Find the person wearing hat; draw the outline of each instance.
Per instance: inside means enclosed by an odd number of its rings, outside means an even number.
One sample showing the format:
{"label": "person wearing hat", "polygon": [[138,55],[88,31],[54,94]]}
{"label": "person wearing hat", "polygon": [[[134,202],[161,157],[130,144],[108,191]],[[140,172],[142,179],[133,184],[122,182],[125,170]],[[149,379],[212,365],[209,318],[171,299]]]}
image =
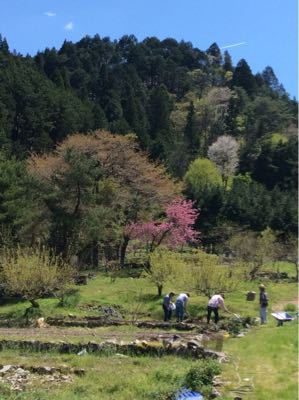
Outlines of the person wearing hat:
{"label": "person wearing hat", "polygon": [[265,290],[267,289],[265,287],[262,283],[259,287],[260,293],[259,298],[260,308],[260,312],[261,324],[263,324],[267,323],[267,309],[268,303],[269,301],[268,296]]}
{"label": "person wearing hat", "polygon": [[162,307],[164,311],[164,321],[168,321],[171,319],[173,307],[172,299],[175,294],[174,292],[170,292],[170,293],[164,296],[163,300]]}

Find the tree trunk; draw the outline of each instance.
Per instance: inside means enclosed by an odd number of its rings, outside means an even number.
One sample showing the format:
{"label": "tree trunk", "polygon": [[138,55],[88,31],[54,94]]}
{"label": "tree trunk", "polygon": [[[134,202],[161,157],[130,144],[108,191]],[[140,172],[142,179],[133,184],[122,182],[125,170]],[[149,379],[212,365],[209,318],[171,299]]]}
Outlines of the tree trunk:
{"label": "tree trunk", "polygon": [[93,241],[92,250],[92,264],[93,268],[97,269],[99,265],[99,244],[97,240]]}
{"label": "tree trunk", "polygon": [[125,264],[125,262],[126,250],[129,242],[129,238],[128,236],[124,236],[120,248],[120,253],[119,258],[120,264],[120,268],[124,268]]}
{"label": "tree trunk", "polygon": [[161,284],[159,285],[157,285],[158,291],[158,296],[161,297],[162,295],[163,285]]}
{"label": "tree trunk", "polygon": [[32,306],[32,307],[37,308],[39,308],[39,305],[36,300],[32,299],[33,300],[29,300]]}

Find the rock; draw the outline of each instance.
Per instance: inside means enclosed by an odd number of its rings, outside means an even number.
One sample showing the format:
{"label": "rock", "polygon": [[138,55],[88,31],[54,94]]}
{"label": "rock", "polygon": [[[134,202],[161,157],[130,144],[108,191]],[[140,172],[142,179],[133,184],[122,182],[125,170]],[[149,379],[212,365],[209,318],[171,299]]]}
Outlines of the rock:
{"label": "rock", "polygon": [[87,350],[85,348],[83,349],[76,354],[79,356],[83,356],[87,354]]}
{"label": "rock", "polygon": [[173,336],[173,340],[180,340],[181,338],[181,336],[176,334],[174,335]]}
{"label": "rock", "polygon": [[[18,365],[5,365],[1,369],[3,376],[0,375],[0,381],[8,384],[11,390],[17,391],[21,391],[25,390],[26,386],[32,385],[36,381],[42,384],[47,382],[60,383],[71,382],[73,378],[69,375],[61,373],[64,367],[55,367],[33,366],[26,368],[22,366]],[[67,366],[67,373],[71,372],[79,376],[81,376],[85,373],[84,369],[71,369]]]}
{"label": "rock", "polygon": [[41,328],[45,328],[49,326],[45,321],[45,320],[42,316],[40,319],[39,317],[36,321],[36,327]]}
{"label": "rock", "polygon": [[75,284],[78,285],[87,285],[88,281],[88,276],[84,275],[79,275],[77,276],[76,276],[75,280]]}
{"label": "rock", "polygon": [[242,332],[237,335],[236,336],[237,338],[241,338],[245,336],[244,332]]}
{"label": "rock", "polygon": [[112,339],[107,339],[106,342],[108,344],[117,344],[117,340],[114,338],[110,338]]}
{"label": "rock", "polygon": [[233,400],[242,400],[242,397],[237,396],[233,398],[235,399]]}
{"label": "rock", "polygon": [[117,353],[114,355],[119,358],[128,358],[129,356],[123,354]]}
{"label": "rock", "polygon": [[40,366],[36,368],[34,372],[40,375],[51,375],[55,373],[56,372],[56,368],[44,366]]}
{"label": "rock", "polygon": [[225,384],[223,383],[225,382],[221,381],[221,377],[219,376],[215,376],[213,379],[213,386],[222,386]]}
{"label": "rock", "polygon": [[[180,349],[178,348],[182,347],[182,342],[178,340],[177,341],[171,342],[169,344],[169,348],[174,349]],[[184,343],[184,347],[187,348],[187,347]]]}
{"label": "rock", "polygon": [[14,369],[15,368],[11,365],[4,365],[0,371],[0,376],[2,376],[6,374],[8,372]]}
{"label": "rock", "polygon": [[162,342],[163,347],[167,349],[173,348],[172,345],[173,345],[173,341],[170,339],[163,339]]}
{"label": "rock", "polygon": [[15,374],[19,376],[25,376],[29,374],[29,371],[27,371],[22,368],[18,367],[15,371]]}
{"label": "rock", "polygon": [[246,300],[249,301],[253,301],[255,300],[256,292],[252,291],[248,291],[250,292],[247,292],[246,296]]}
{"label": "rock", "polygon": [[213,388],[211,392],[211,395],[210,395],[212,399],[215,398],[220,397],[221,395],[217,389]]}
{"label": "rock", "polygon": [[201,343],[194,339],[187,342],[187,347],[190,348],[194,348],[201,347]]}

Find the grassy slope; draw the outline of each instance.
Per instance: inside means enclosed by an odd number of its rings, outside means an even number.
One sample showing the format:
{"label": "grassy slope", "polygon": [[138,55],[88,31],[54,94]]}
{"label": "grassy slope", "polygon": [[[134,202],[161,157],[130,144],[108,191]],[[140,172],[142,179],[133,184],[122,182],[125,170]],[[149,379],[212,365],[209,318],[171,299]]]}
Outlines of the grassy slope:
{"label": "grassy slope", "polygon": [[40,365],[52,366],[64,364],[74,367],[85,368],[88,372],[84,378],[75,377],[73,383],[64,385],[60,388],[50,387],[50,392],[37,388],[30,392],[24,393],[21,398],[14,394],[6,395],[2,385],[2,391],[0,383],[0,400],[7,400],[77,400],[81,399],[90,400],[130,400],[157,399],[156,395],[167,390],[174,390],[180,387],[184,376],[192,364],[196,362],[185,359],[178,359],[174,357],[153,358],[143,357],[119,357],[115,356],[107,357],[102,356],[88,355],[81,357],[75,355],[41,354],[32,354],[20,353],[16,351],[4,351],[1,355],[7,364]]}
{"label": "grassy slope", "polygon": [[[150,313],[152,319],[161,319],[162,315],[161,304],[161,299],[157,298],[155,286],[147,280],[142,278],[117,278],[115,282],[111,281],[110,277],[103,274],[99,274],[96,279],[90,280],[87,286],[79,286],[80,296],[80,304],[92,301],[96,301],[102,304],[115,304],[123,306],[129,313],[134,314],[135,312]],[[233,312],[245,315],[258,315],[258,302],[246,302],[245,295],[248,290],[254,290],[258,292],[258,281],[252,282],[241,282],[237,291],[227,295],[226,303]],[[280,283],[268,283],[264,282],[267,286],[267,290],[271,304],[294,299],[296,292],[296,284],[284,282]],[[72,313],[78,315],[96,315],[96,311],[90,311],[82,310],[75,305],[67,308],[57,307],[58,299],[44,299],[39,300],[43,316],[50,316]],[[24,314],[25,309],[29,306],[29,302],[22,302],[18,302],[5,305],[0,305],[0,317],[19,317]],[[207,302],[207,298],[191,293],[189,308],[191,316],[204,316]],[[172,290],[177,293],[187,289],[174,282],[171,286],[169,285],[164,288],[164,292]],[[292,266],[287,264],[280,266],[280,271],[292,272]]]}
{"label": "grassy slope", "polygon": [[255,328],[242,339],[237,338],[227,341],[224,349],[231,357],[232,362],[224,366],[223,378],[231,382],[227,389],[253,383],[254,387],[254,391],[247,394],[246,399],[251,400],[294,400],[298,398],[297,376],[298,370],[297,358],[298,346],[298,327],[297,320],[286,324],[282,327],[277,327],[274,319],[270,317],[268,325]]}
{"label": "grassy slope", "polygon": [[[20,397],[12,396],[0,392],[0,400],[24,399],[29,400],[59,399],[64,400],[83,398],[87,400],[99,399],[138,400],[153,398],[153,393],[172,388],[180,383],[180,379],[188,370],[192,361],[168,357],[159,359],[143,358],[126,358],[90,356],[80,357],[75,355],[41,354],[26,354],[15,351],[6,351],[1,353],[1,363],[27,363],[31,365],[46,365],[65,364],[85,367],[88,372],[85,378],[75,378],[74,383],[57,389],[51,387],[51,392],[37,390],[37,394],[25,393]],[[227,340],[224,350],[231,354],[234,363],[224,366],[224,379],[231,382],[227,390],[248,382],[242,380],[246,378],[253,379],[255,389],[253,394],[249,393],[244,399],[253,400],[281,399],[292,400],[296,398],[296,349],[295,345],[296,331],[295,322],[277,329],[271,316],[269,326],[254,328],[245,338]],[[145,279],[117,278],[115,282],[105,275],[100,275],[95,279],[90,281],[88,285],[80,287],[80,302],[85,303],[94,300],[104,304],[119,304],[129,311],[150,312],[152,318],[162,319],[161,300],[156,297],[156,288]],[[227,296],[226,303],[233,312],[245,315],[258,315],[258,303],[245,301],[246,290],[257,290],[258,282],[240,283],[239,290]],[[267,283],[267,290],[270,297],[270,307],[276,303],[292,301],[297,293],[296,283]],[[75,307],[65,309],[57,306],[57,299],[44,299],[40,301],[43,314],[48,315],[73,313],[78,315],[87,313]],[[204,316],[207,299],[192,293],[189,308],[192,316]],[[20,316],[28,306],[26,301],[0,306],[0,315]],[[165,291],[171,289],[177,292],[184,289],[174,284],[165,288]],[[238,365],[241,382],[240,384],[234,365]],[[114,330],[120,329],[122,331],[127,328],[121,327]],[[110,327],[102,329],[110,332]],[[233,398],[231,394],[228,398]]]}

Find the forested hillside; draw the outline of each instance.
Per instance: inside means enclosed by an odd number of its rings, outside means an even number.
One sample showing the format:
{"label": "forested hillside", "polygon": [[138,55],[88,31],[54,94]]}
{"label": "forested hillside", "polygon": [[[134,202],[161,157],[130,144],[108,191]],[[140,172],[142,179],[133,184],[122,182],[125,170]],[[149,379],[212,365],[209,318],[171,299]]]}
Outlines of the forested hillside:
{"label": "forested hillside", "polygon": [[[5,39],[0,38],[0,219],[3,243],[11,235],[17,241],[29,241],[39,224],[39,240],[50,241],[61,227],[61,209],[53,205],[53,197],[41,198],[25,167],[26,160],[33,153],[49,153],[70,134],[78,132],[85,133],[100,129],[128,137],[138,143],[141,149],[149,154],[151,160],[162,163],[172,178],[184,181],[183,192],[201,210],[197,225],[203,244],[222,242],[237,232],[248,230],[262,233],[268,226],[284,241],[297,231],[297,101],[291,100],[269,65],[261,73],[253,74],[246,60],[242,59],[234,66],[228,51],[222,53],[215,42],[205,51],[197,49],[190,43],[169,38],[161,41],[155,37],[147,38],[140,42],[132,35],[115,41],[97,36],[85,37],[76,43],[65,41],[60,49],[46,49],[32,57],[11,52]],[[51,217],[45,218],[51,209]]]}

